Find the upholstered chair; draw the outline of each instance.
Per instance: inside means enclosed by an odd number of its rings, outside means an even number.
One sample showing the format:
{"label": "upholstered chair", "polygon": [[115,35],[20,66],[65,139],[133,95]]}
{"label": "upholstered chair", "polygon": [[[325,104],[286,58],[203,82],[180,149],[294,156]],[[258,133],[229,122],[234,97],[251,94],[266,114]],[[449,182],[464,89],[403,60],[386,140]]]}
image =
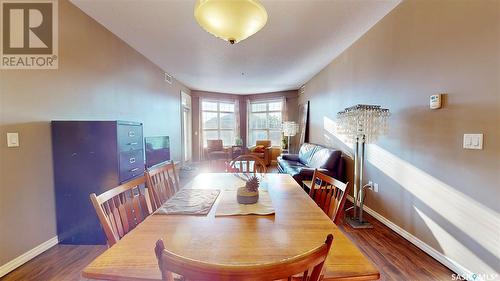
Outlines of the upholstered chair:
{"label": "upholstered chair", "polygon": [[264,164],[267,166],[269,166],[271,162],[272,149],[271,142],[270,140],[256,140],[256,145],[249,148],[249,154],[250,154],[259,158],[263,160]]}
{"label": "upholstered chair", "polygon": [[229,160],[230,155],[230,151],[227,150],[229,149],[224,148],[222,140],[218,139],[219,140],[207,140],[206,157],[207,160]]}

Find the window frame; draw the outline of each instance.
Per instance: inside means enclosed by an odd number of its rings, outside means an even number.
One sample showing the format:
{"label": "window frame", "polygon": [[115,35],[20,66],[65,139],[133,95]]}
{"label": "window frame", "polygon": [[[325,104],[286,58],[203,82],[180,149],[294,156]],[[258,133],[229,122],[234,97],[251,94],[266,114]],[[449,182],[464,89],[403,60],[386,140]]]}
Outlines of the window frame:
{"label": "window frame", "polygon": [[[217,132],[218,139],[221,139],[221,131],[233,132],[233,139],[234,137],[233,143],[236,139],[235,124],[236,120],[237,122],[236,113],[236,104],[234,101],[218,100],[207,99],[203,99],[200,106],[201,110],[201,123],[204,123],[203,116],[205,112],[210,113],[217,113],[217,129],[208,129],[203,126],[202,129],[202,137],[203,147],[206,148],[207,146],[207,139],[205,139],[205,131]],[[221,128],[221,113],[226,114],[232,114],[234,122],[233,128],[229,129],[225,128]],[[203,102],[216,103],[217,105],[217,110],[203,110]],[[220,103],[227,104],[233,104],[233,111],[221,111]],[[227,144],[223,143],[224,146],[229,146],[232,144]]]}
{"label": "window frame", "polygon": [[[270,113],[280,113],[281,122],[282,124],[283,120],[284,103],[282,99],[269,99],[267,100],[257,100],[249,101],[249,106],[247,116],[247,133],[248,147],[256,145],[256,139],[254,144],[249,142],[252,141],[252,135],[253,131],[265,131],[266,133],[267,139],[272,141],[270,138],[270,132],[279,132],[280,136],[282,132],[281,124],[278,129],[274,129],[270,128],[269,119]],[[251,128],[252,124],[251,123],[252,118],[252,114],[257,114],[260,113],[266,113],[266,129],[255,129]],[[266,111],[252,111],[252,104],[266,104]],[[277,103],[281,103],[281,110],[270,110],[269,105],[272,103]],[[273,147],[281,147],[281,140],[282,142],[281,136],[277,144],[272,144]]]}

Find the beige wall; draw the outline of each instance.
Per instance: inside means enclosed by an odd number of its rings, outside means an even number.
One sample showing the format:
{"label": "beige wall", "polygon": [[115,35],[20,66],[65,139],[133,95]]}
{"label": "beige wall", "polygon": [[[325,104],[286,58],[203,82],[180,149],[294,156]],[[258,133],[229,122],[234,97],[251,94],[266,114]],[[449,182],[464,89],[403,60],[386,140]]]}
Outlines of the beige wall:
{"label": "beige wall", "polygon": [[247,110],[246,108],[247,100],[266,99],[279,98],[286,97],[287,115],[288,120],[293,121],[298,121],[298,91],[296,90],[248,95],[241,95],[221,93],[201,91],[197,91],[193,90],[191,93],[192,98],[193,126],[193,158],[196,162],[200,160],[200,150],[201,136],[199,131],[200,125],[200,109],[199,104],[200,98],[209,98],[217,100],[238,100],[240,107],[240,136],[243,140],[243,141],[246,146],[247,132]]}
{"label": "beige wall", "polygon": [[[379,104],[391,110],[390,133],[368,148],[366,178],[380,184],[379,193],[368,192],[366,204],[371,208],[459,264],[476,273],[498,273],[500,266],[500,203],[500,53],[500,1],[429,1],[405,0],[353,45],[306,84],[305,95],[299,95],[300,102],[311,100],[311,141],[342,148],[349,154],[353,150],[341,141],[335,131],[335,114],[344,108],[358,103]],[[484,133],[484,150],[463,150],[462,145],[463,133]],[[439,110],[429,110],[429,95],[443,92],[447,93],[445,106]]]}
{"label": "beige wall", "polygon": [[[190,91],[176,81],[171,85],[163,81],[163,71],[67,1],[60,0],[59,5],[59,70],[48,70],[0,71],[0,266],[30,249],[56,235],[50,129],[49,121],[54,119],[107,120],[127,120],[144,122],[144,135],[169,135],[171,139],[172,155],[174,159],[180,159],[180,90]],[[21,146],[17,148],[6,148],[6,132],[19,132]]]}

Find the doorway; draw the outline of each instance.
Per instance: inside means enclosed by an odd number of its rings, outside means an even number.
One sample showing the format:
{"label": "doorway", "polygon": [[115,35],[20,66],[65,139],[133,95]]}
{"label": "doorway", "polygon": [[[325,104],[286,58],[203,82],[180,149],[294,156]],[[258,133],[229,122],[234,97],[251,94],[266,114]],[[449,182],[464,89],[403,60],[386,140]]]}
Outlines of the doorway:
{"label": "doorway", "polygon": [[192,121],[191,100],[191,96],[181,90],[181,119],[182,127],[181,131],[182,145],[182,166],[187,166],[191,163],[192,159]]}

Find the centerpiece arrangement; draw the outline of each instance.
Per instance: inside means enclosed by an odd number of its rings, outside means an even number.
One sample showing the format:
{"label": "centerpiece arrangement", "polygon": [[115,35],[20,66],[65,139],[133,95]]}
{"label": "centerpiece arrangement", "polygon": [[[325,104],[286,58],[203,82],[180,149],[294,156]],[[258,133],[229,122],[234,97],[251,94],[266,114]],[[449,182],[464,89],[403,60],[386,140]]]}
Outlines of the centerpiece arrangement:
{"label": "centerpiece arrangement", "polygon": [[247,179],[245,186],[238,188],[237,193],[237,200],[239,204],[256,204],[259,198],[259,180],[256,176],[252,176]]}

